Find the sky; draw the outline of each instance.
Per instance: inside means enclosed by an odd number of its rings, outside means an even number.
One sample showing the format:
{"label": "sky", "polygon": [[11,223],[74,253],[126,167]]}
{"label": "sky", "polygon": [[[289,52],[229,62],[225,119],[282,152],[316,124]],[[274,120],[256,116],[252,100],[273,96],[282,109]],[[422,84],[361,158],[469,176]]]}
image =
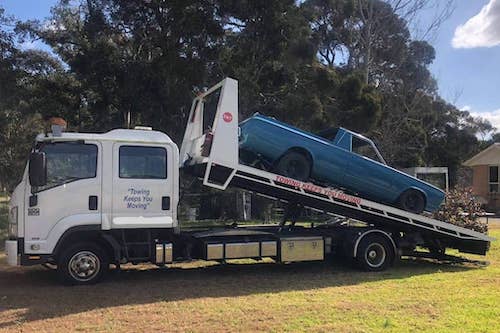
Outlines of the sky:
{"label": "sky", "polygon": [[[441,26],[437,34],[432,38],[431,43],[436,50],[436,59],[431,66],[431,70],[438,83],[440,95],[446,100],[476,116],[480,116],[489,120],[500,130],[500,0],[455,0],[455,9],[452,14]],[[21,20],[36,19],[42,20],[50,16],[50,9],[58,0],[0,0],[0,6],[4,7],[7,13]],[[48,47],[39,42],[26,42],[22,47],[29,48],[40,48],[48,50]],[[422,22],[431,20],[435,13],[434,9],[422,12]]]}
{"label": "sky", "polygon": [[500,130],[500,0],[457,0],[455,10],[449,19],[443,23],[436,38],[432,44],[436,50],[436,58],[431,67],[431,71],[437,80],[440,94],[445,99],[461,109],[466,110],[477,116],[481,116],[491,121],[493,125]]}

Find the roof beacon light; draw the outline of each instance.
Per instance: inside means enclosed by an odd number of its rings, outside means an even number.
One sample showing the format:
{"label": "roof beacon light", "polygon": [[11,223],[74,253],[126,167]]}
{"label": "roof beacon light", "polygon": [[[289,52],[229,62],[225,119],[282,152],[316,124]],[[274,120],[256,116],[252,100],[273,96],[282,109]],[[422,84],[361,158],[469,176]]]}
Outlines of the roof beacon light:
{"label": "roof beacon light", "polygon": [[58,137],[62,136],[62,132],[66,130],[67,126],[67,122],[62,118],[58,117],[53,117],[49,119],[49,122],[51,126],[52,134],[54,137]]}

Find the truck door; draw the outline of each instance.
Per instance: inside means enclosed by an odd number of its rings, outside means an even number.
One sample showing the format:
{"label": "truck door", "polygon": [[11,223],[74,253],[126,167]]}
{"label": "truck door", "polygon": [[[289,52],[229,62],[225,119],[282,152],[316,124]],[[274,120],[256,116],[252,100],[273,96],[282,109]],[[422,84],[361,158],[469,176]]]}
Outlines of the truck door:
{"label": "truck door", "polygon": [[38,144],[37,149],[45,153],[47,162],[47,183],[42,187],[28,189],[25,194],[25,253],[51,253],[57,241],[64,231],[74,226],[83,225],[101,225],[101,177],[102,173],[101,146],[99,142],[87,141],[43,142]]}
{"label": "truck door", "polygon": [[149,144],[115,143],[113,147],[113,158],[112,219],[111,224],[113,228],[170,228],[175,226],[175,199],[175,178],[174,167],[173,149],[171,145]]}

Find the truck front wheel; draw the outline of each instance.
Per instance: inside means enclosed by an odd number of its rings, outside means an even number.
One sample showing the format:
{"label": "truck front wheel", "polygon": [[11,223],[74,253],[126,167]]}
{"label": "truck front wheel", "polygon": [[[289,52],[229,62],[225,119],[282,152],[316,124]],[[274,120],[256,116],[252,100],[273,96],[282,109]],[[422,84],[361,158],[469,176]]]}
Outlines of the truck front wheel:
{"label": "truck front wheel", "polygon": [[97,283],[105,274],[109,268],[109,259],[105,252],[100,246],[90,243],[80,243],[72,246],[63,252],[59,259],[57,264],[58,268],[58,275],[63,283],[73,285],[85,285]]}

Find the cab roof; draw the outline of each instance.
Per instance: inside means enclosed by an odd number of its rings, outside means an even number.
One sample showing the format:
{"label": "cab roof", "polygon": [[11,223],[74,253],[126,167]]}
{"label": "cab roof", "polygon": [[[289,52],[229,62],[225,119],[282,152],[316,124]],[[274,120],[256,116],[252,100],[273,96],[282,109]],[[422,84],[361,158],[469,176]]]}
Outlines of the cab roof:
{"label": "cab roof", "polygon": [[84,140],[107,141],[127,142],[144,143],[155,143],[168,144],[173,142],[169,136],[163,132],[151,130],[129,129],[115,129],[105,133],[88,133],[64,132],[59,136],[53,136],[52,133],[44,134],[39,134],[36,139],[38,142],[47,141],[71,141]]}

